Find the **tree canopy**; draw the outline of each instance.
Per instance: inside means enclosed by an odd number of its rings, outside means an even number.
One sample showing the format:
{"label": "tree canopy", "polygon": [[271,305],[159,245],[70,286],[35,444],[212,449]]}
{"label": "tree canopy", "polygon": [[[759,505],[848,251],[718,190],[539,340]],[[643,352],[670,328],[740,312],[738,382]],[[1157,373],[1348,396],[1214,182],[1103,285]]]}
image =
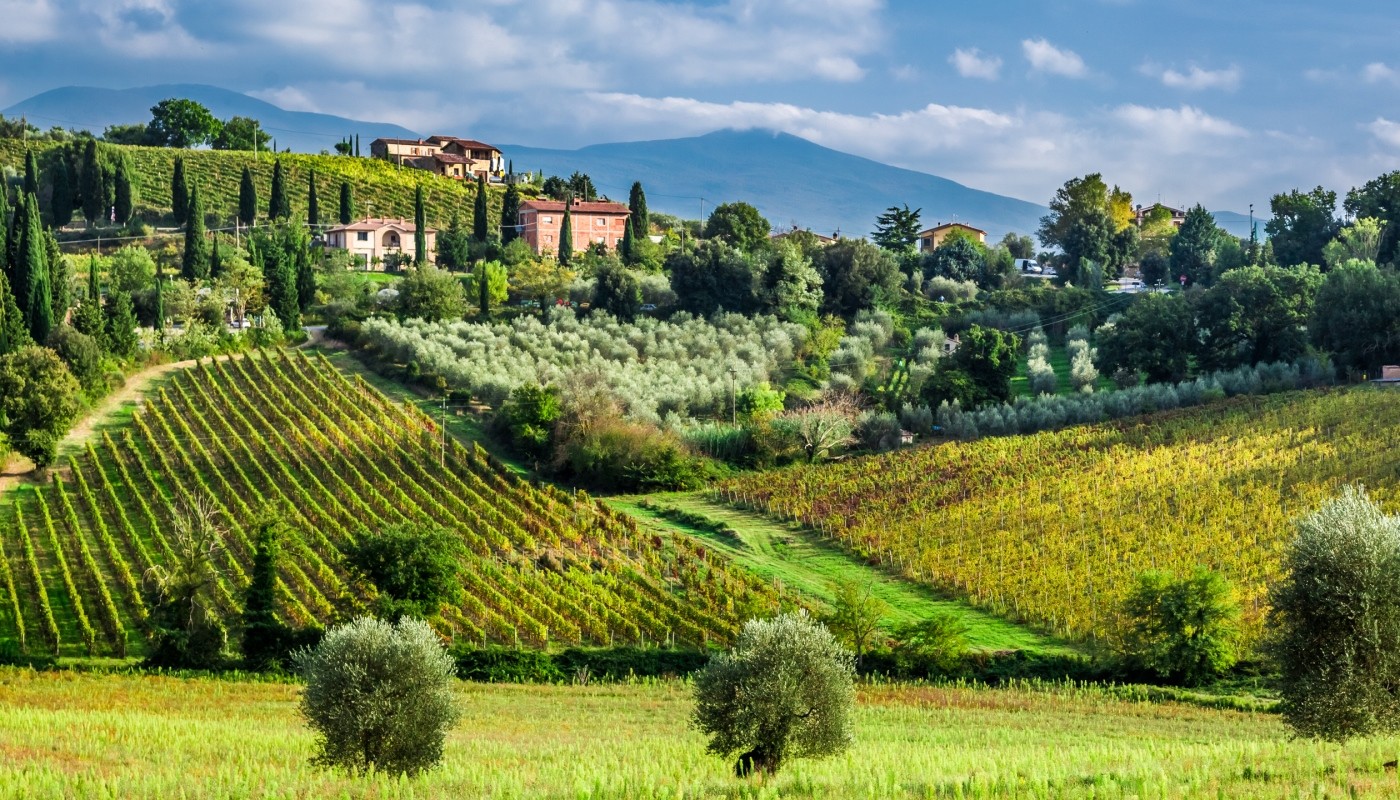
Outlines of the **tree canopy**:
{"label": "tree canopy", "polygon": [[171,98],[161,101],[150,109],[152,117],[147,126],[147,138],[153,145],[184,149],[211,143],[220,132],[222,124],[206,107],[196,101],[185,98]]}
{"label": "tree canopy", "polygon": [[1323,249],[1339,230],[1341,224],[1335,219],[1336,193],[1319,186],[1308,192],[1296,190],[1272,196],[1270,204],[1273,216],[1265,226],[1277,262],[1282,266],[1295,266],[1301,264],[1321,265],[1325,262]]}
{"label": "tree canopy", "polygon": [[744,202],[734,202],[717,205],[707,220],[704,231],[705,238],[716,238],[744,252],[752,252],[766,245],[771,231],[771,225],[754,206]]}
{"label": "tree canopy", "polygon": [[877,218],[876,229],[871,236],[871,240],[880,247],[899,253],[912,253],[917,243],[920,230],[920,214],[922,209],[910,210],[907,204],[901,206],[891,206]]}

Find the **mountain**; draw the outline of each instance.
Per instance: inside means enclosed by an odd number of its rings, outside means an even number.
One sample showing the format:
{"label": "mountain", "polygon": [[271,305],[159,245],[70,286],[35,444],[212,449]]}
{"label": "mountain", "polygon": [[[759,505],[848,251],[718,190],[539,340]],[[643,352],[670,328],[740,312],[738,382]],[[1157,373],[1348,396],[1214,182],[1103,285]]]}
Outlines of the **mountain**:
{"label": "mountain", "polygon": [[893,204],[921,208],[924,227],[955,220],[986,230],[990,244],[1009,231],[1032,235],[1047,209],[1036,204],[975,189],[941,177],[892,166],[833,150],[789,134],[757,130],[723,130],[691,138],[593,145],[575,150],[559,150],[510,145],[499,146],[516,168],[566,176],[577,170],[589,174],[600,193],[625,202],[633,180],[642,181],[650,209],[689,218],[704,218],[719,203],[743,200],[755,206],[779,230],[795,225],[825,235],[839,230],[844,236],[867,236],[874,228],[876,217]]}
{"label": "mountain", "polygon": [[171,84],[122,89],[68,86],[43,92],[0,111],[6,118],[23,116],[42,129],[57,125],[65,128],[86,129],[99,134],[107,125],[146,122],[151,118],[150,108],[167,98],[188,98],[205,105],[219,119],[242,116],[258,119],[264,130],[273,136],[279,148],[312,153],[333,149],[335,144],[347,136],[360,135],[362,154],[368,155],[370,140],[381,137],[418,138],[419,134],[394,124],[353,120],[333,115],[283,110],[275,105],[237,92],[202,84]]}

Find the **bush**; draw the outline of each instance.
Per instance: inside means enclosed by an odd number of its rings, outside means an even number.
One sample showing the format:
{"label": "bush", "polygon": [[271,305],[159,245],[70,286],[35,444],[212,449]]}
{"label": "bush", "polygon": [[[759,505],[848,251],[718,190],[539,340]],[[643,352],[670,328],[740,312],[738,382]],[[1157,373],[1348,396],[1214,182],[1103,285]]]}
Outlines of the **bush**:
{"label": "bush", "polygon": [[597,420],[588,427],[574,430],[561,445],[559,466],[577,481],[602,491],[631,491],[686,490],[700,488],[713,471],[705,461],[687,452],[676,436],[647,425],[614,418]]}
{"label": "bush", "polygon": [[81,406],[81,387],[67,366],[54,351],[39,346],[31,346],[0,357],[0,424],[13,449],[32,460],[41,470],[57,460],[57,446],[76,418]]}
{"label": "bush", "polygon": [[926,677],[930,675],[951,676],[962,671],[964,659],[968,646],[966,638],[968,630],[964,622],[953,614],[941,613],[924,620],[902,626],[894,632],[897,644],[894,649],[895,662],[901,677],[910,678]]}
{"label": "bush", "polygon": [[218,553],[223,549],[226,532],[219,523],[217,511],[212,501],[197,496],[173,515],[168,536],[173,543],[173,558],[148,570],[145,577],[149,599],[152,645],[145,661],[147,667],[213,669],[224,666],[227,634],[217,607]]}
{"label": "bush", "polygon": [[694,680],[696,703],[692,723],[710,737],[708,752],[724,757],[741,752],[734,767],[737,775],[777,773],[789,758],[830,756],[844,751],[850,746],[854,700],[854,667],[852,657],[824,627],[801,614],[785,614],[770,620],[747,621],[733,650],[715,656]]}
{"label": "bush", "polygon": [[87,396],[92,399],[102,396],[107,390],[106,376],[101,345],[95,337],[86,335],[67,325],[61,325],[54,328],[50,334],[47,346],[54,350],[67,365]]}
{"label": "bush", "polygon": [[293,659],[306,684],[300,706],[301,713],[316,732],[318,753],[312,763],[362,773],[373,771],[412,775],[435,766],[441,759],[446,732],[459,716],[453,693],[454,665],[432,628],[421,620],[403,619],[396,625],[371,618],[360,618],[329,631],[317,647],[299,651]]}
{"label": "bush", "polygon": [[1149,571],[1139,576],[1137,585],[1126,601],[1124,611],[1131,623],[1125,647],[1128,656],[1161,677],[1191,685],[1201,685],[1225,673],[1236,662],[1239,610],[1228,585],[1221,576],[1204,568],[1197,568],[1190,576],[1179,580],[1165,572]]}
{"label": "bush", "polygon": [[1286,556],[1287,576],[1271,591],[1269,627],[1275,632],[1267,648],[1279,670],[1283,718],[1298,734],[1340,741],[1351,737],[1393,733],[1400,728],[1400,697],[1394,689],[1400,682],[1400,519],[1386,515],[1361,489],[1347,488],[1341,496],[1298,522],[1298,534]]}
{"label": "bush", "polygon": [[561,414],[558,390],[553,387],[542,387],[537,384],[523,384],[513,390],[502,408],[502,414],[511,438],[516,445],[533,454],[540,455],[546,452],[554,426]]}
{"label": "bush", "polygon": [[353,568],[374,583],[380,593],[379,610],[387,618],[396,618],[402,615],[422,617],[435,615],[443,605],[456,602],[463,591],[457,579],[462,542],[456,536],[442,528],[398,525],[377,533],[363,532],[347,553],[347,560]]}

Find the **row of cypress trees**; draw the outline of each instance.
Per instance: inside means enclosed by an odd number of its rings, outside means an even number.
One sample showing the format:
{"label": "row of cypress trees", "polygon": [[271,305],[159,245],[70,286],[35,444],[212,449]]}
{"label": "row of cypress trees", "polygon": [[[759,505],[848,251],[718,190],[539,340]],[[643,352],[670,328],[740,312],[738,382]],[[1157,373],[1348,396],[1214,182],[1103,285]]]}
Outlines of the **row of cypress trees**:
{"label": "row of cypress trees", "polygon": [[66,312],[69,300],[66,269],[51,231],[43,225],[39,211],[37,169],[31,152],[26,159],[27,165],[24,184],[11,212],[7,187],[0,186],[0,355],[12,352],[32,342],[46,342],[55,324],[55,317]]}
{"label": "row of cypress trees", "polygon": [[[284,173],[279,159],[274,162],[267,216],[269,220],[290,219],[292,211]],[[258,218],[259,198],[251,169],[245,165],[240,180],[238,219],[245,226],[254,226]],[[352,187],[348,181],[342,181],[339,190],[339,209],[338,218],[341,224],[349,224],[354,219],[355,209]],[[308,179],[308,198],[307,219],[309,226],[319,226],[321,219],[316,174],[312,169]],[[183,169],[171,178],[178,185],[183,179]],[[176,218],[182,225],[185,221],[176,208]],[[181,159],[177,159],[177,167],[181,166]]]}
{"label": "row of cypress trees", "polygon": [[[54,151],[46,171],[49,187],[47,210],[52,226],[61,228],[70,224],[80,209],[88,226],[110,219],[123,225],[132,217],[136,196],[132,181],[132,170],[125,157],[119,154],[103,156],[95,139],[87,139],[77,166],[70,166],[73,151],[63,148]],[[20,205],[25,194],[41,195],[37,157],[32,150],[26,152],[24,184],[16,205]]]}

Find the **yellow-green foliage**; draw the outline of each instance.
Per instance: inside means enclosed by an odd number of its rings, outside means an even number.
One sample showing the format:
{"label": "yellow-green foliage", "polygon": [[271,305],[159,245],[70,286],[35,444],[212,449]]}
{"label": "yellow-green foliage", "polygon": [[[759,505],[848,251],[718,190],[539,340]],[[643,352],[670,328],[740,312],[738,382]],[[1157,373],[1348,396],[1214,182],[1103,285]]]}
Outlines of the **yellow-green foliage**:
{"label": "yellow-green foliage", "polygon": [[[103,149],[124,154],[134,168],[133,181],[138,198],[138,210],[145,208],[168,214],[171,206],[170,187],[175,157],[183,156],[187,180],[198,184],[206,212],[231,222],[237,212],[239,188],[243,166],[250,166],[258,192],[260,216],[266,216],[274,159],[281,159],[295,219],[305,219],[310,170],[316,171],[318,202],[323,223],[337,222],[340,182],[348,180],[352,186],[357,216],[414,219],[414,190],[420,182],[424,185],[426,214],[429,225],[443,230],[457,213],[468,230],[472,227],[475,183],[448,178],[394,164],[380,159],[284,153],[275,156],[266,152],[197,150],[102,144]],[[0,139],[0,165],[23,169],[26,143],[16,139]],[[488,188],[488,201],[493,222],[499,220],[503,189]],[[39,153],[59,145],[51,142],[31,142],[27,145]],[[81,225],[81,213],[74,222]]]}
{"label": "yellow-green foliage", "polygon": [[1400,392],[1365,387],[1238,399],[1208,407],[1035,435],[946,444],[823,466],[797,468],[743,477],[721,487],[720,496],[818,527],[859,554],[881,561],[910,576],[966,595],[975,603],[1071,636],[1116,637],[1124,629],[1119,609],[1137,574],[1152,568],[1185,574],[1199,564],[1218,571],[1235,587],[1243,608],[1246,645],[1257,641],[1266,608],[1267,586],[1280,575],[1282,550],[1293,534],[1292,518],[1314,509],[1348,483],[1365,483],[1380,502],[1394,507],[1400,448]]}
{"label": "yellow-green foliage", "polygon": [[1118,700],[1104,690],[1063,688],[975,690],[955,688],[875,687],[860,691],[852,749],[839,758],[793,762],[776,777],[762,781],[737,781],[730,761],[705,754],[705,738],[687,726],[692,699],[685,684],[540,686],[462,684],[459,690],[463,718],[448,735],[442,766],[410,781],[383,775],[354,777],[308,765],[315,748],[311,731],[296,716],[298,685],[24,671],[0,667],[0,797],[245,798],[694,798],[737,797],[891,798],[1191,798],[1394,797],[1400,789],[1396,774],[1381,765],[1395,757],[1397,741],[1369,739],[1340,746],[1293,739],[1274,715]]}

